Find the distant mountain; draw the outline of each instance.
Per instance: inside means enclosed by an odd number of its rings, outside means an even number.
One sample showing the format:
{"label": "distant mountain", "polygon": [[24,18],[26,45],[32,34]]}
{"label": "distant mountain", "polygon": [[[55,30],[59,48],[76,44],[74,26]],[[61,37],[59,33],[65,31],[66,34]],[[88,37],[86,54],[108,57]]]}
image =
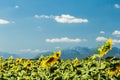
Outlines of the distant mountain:
{"label": "distant mountain", "polygon": [[[62,51],[61,58],[62,59],[66,60],[67,59],[73,59],[77,57],[77,58],[82,59],[87,57],[88,56],[92,56],[90,55],[97,54],[93,51],[97,49],[95,48],[90,48],[92,49],[85,47],[73,47],[75,48],[71,48],[60,50]],[[25,59],[38,59],[41,55],[46,56],[53,54],[53,52],[51,51],[47,51],[49,52],[35,53],[28,53],[16,54],[12,54],[4,52],[0,52],[0,56],[4,56],[2,57],[7,59],[11,56],[13,56],[13,58],[16,58],[21,57]],[[120,48],[114,47],[113,47],[111,51],[103,57],[105,58],[109,56],[115,56],[116,58],[120,58]]]}
{"label": "distant mountain", "polygon": [[[62,59],[73,59],[77,57],[80,59],[84,58],[89,55],[91,55],[95,52],[94,51],[86,47],[73,47],[75,48],[71,48],[60,50],[62,51],[61,58]],[[44,55],[42,56],[47,56],[53,53],[54,52],[49,52],[51,51],[48,52],[40,53],[34,58],[39,58],[39,56]]]}
{"label": "distant mountain", "polygon": [[1,56],[5,59],[7,59],[11,56],[13,56],[14,60],[15,59],[19,57],[17,54],[12,54],[5,52],[0,52],[0,56]]}
{"label": "distant mountain", "polygon": [[41,54],[39,53],[22,53],[18,54],[18,56],[23,58],[26,59],[31,59],[35,58],[37,54]]}
{"label": "distant mountain", "polygon": [[[66,49],[62,50],[61,59],[66,59],[64,60],[69,59],[73,59],[77,57],[77,58],[82,59],[87,57],[88,56],[92,56],[90,55],[97,54],[93,51],[97,49],[93,48],[95,49],[91,48],[92,49],[85,47],[73,47],[75,48]],[[114,56],[118,58],[120,58],[120,49],[116,47],[113,47],[111,51],[107,54],[104,56],[104,58],[110,56]],[[45,56],[52,54],[52,52],[45,52],[47,53],[42,53],[38,54],[35,58],[40,58],[38,57],[42,55]]]}
{"label": "distant mountain", "polygon": [[94,51],[86,47],[74,47],[76,48],[66,49],[62,50],[62,53],[61,58],[64,59],[73,59],[77,57],[80,59],[84,58],[93,54],[94,52]]}

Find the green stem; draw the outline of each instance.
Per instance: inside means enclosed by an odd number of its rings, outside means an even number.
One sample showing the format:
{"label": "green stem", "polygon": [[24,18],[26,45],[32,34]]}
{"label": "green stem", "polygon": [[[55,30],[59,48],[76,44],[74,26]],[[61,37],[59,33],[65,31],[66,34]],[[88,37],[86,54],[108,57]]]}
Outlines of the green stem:
{"label": "green stem", "polygon": [[99,59],[99,66],[101,69],[101,56]]}
{"label": "green stem", "polygon": [[101,63],[101,56],[99,59],[99,71],[98,80],[100,80],[100,75]]}

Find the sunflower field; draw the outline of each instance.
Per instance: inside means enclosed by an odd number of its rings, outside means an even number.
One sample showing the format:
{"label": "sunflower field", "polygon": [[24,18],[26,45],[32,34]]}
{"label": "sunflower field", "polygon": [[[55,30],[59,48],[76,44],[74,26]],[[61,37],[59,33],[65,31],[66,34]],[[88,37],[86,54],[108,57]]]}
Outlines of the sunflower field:
{"label": "sunflower field", "polygon": [[[112,59],[106,60],[102,59],[102,57],[108,53],[112,48],[112,39],[108,39],[103,45],[98,48],[97,53],[91,56],[87,59],[85,59],[79,60],[78,58],[66,60],[59,59],[62,54],[62,53],[60,50],[56,52],[52,53],[54,54],[46,57],[42,56],[40,56],[38,60],[28,60],[20,58],[15,59],[14,60],[12,56],[9,57],[9,59],[2,59],[4,58],[0,57],[0,80],[120,80],[120,60],[115,60],[111,58]],[[96,59],[97,58],[99,59]]]}

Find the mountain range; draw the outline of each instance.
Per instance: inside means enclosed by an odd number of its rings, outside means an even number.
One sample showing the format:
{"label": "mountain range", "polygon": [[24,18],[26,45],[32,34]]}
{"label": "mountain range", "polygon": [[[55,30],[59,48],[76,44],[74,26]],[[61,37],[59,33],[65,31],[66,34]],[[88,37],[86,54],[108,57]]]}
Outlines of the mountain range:
{"label": "mountain range", "polygon": [[[77,58],[82,59],[87,57],[88,56],[92,56],[90,55],[96,54],[94,50],[98,49],[97,48],[93,48],[81,47],[73,47],[75,48],[71,48],[60,50],[62,51],[61,58],[62,59],[66,60],[67,59],[73,59],[77,57]],[[8,56],[13,56],[13,58],[16,58],[21,57],[25,59],[38,59],[41,55],[46,56],[50,55],[54,52],[51,51],[47,51],[49,52],[35,53],[26,53],[22,54],[24,53],[20,54],[13,54],[2,52],[0,52],[0,56],[4,56],[2,57],[7,59],[10,57]],[[113,47],[111,51],[107,52],[109,53],[105,55],[104,58],[110,56],[115,56],[116,58],[120,58],[120,48],[114,47]]]}
{"label": "mountain range", "polygon": [[[75,59],[76,57],[80,59],[87,58],[85,57],[92,56],[94,54],[96,54],[95,50],[97,50],[97,48],[90,48],[92,49],[85,47],[76,47],[72,48],[64,49],[62,50],[61,59],[67,60],[65,59]],[[107,52],[109,53],[105,55],[104,58],[110,56],[115,56],[116,58],[120,58],[120,48],[114,47],[113,47],[111,51]],[[38,54],[35,58],[37,58],[42,55],[45,56],[52,54],[52,52],[45,52],[47,53],[42,53]]]}

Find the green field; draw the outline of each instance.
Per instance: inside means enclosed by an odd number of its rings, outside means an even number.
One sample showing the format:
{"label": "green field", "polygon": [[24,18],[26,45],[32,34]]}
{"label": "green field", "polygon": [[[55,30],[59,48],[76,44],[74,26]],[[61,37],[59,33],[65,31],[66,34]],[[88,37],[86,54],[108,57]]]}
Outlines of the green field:
{"label": "green field", "polygon": [[20,58],[16,60],[11,59],[7,60],[0,60],[0,80],[119,80],[120,78],[120,60],[102,60],[99,64],[99,61],[97,60],[78,60],[77,58],[74,60],[59,60],[53,65],[49,65],[45,67],[44,68],[41,64],[41,61],[45,58],[43,57],[42,57],[38,59],[40,60],[23,60]]}
{"label": "green field", "polygon": [[[6,60],[1,57],[0,58],[0,80],[120,80],[120,60],[115,60],[114,56],[113,58],[106,59],[102,59],[103,56],[109,52],[112,48],[112,39],[108,39],[110,40],[106,41],[104,45],[98,48],[97,53],[98,54],[94,54],[94,55],[87,58],[86,59],[78,60],[78,58],[77,58],[73,60],[69,59],[70,60],[61,60],[60,57],[62,53],[60,50],[56,52],[55,51],[53,55],[50,55],[46,57],[40,56],[41,57],[37,60],[26,60],[21,58],[13,59],[12,55],[9,59]],[[99,59],[96,59],[97,58]]]}

